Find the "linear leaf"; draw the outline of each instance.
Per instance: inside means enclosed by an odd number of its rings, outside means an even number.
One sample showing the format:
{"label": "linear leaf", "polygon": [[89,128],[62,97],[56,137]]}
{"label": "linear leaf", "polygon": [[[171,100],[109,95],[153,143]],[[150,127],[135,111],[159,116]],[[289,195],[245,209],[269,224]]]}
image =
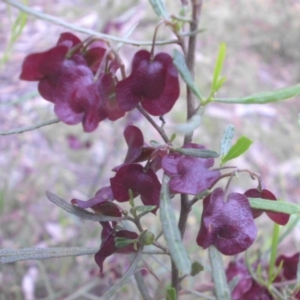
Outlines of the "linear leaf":
{"label": "linear leaf", "polygon": [[99,222],[114,221],[119,221],[122,219],[118,217],[113,217],[95,214],[87,211],[79,207],[73,205],[52,193],[47,191],[46,194],[48,199],[52,202],[66,211],[83,219]]}
{"label": "linear leaf", "polygon": [[275,201],[258,198],[248,198],[251,207],[256,209],[267,210],[289,214],[293,214],[298,213],[300,212],[300,206],[293,203],[286,202],[282,201]]}
{"label": "linear leaf", "polygon": [[230,124],[230,125],[227,126],[222,137],[221,142],[221,157],[224,157],[228,152],[231,147],[232,142],[234,135],[234,130],[235,130],[234,126]]}
{"label": "linear leaf", "polygon": [[225,82],[227,78],[228,77],[224,76],[220,78],[219,79],[217,82],[215,89],[216,89],[215,92],[219,90],[223,85]]}
{"label": "linear leaf", "polygon": [[141,246],[137,252],[130,266],[122,278],[107,291],[101,298],[108,299],[110,299],[111,296],[115,294],[115,292],[125,284],[127,283],[130,278],[135,272],[142,257],[142,255],[143,247]]}
{"label": "linear leaf", "polygon": [[168,14],[165,6],[165,2],[162,0],[149,0],[149,1],[157,15],[167,20],[170,20],[170,18]]}
{"label": "linear leaf", "polygon": [[172,259],[179,271],[185,274],[190,274],[191,268],[191,262],[188,256],[188,254],[182,242],[181,235],[178,228],[177,223],[173,209],[171,205],[170,198],[168,183],[169,183],[169,177],[165,175],[163,176],[162,185],[160,199],[160,219],[162,224],[162,228]]}
{"label": "linear leaf", "polygon": [[150,212],[156,208],[156,206],[154,205],[140,205],[142,206],[137,206],[132,209],[134,209],[136,213],[141,213]]}
{"label": "linear leaf", "polygon": [[226,162],[235,158],[241,155],[248,150],[248,149],[252,143],[252,141],[246,137],[245,136],[241,136],[236,142],[229,150],[227,154],[222,158],[221,165],[222,165]]}
{"label": "linear leaf", "polygon": [[53,248],[34,248],[12,249],[0,249],[0,257],[2,263],[9,263],[18,261],[23,260],[39,260],[51,258],[56,258],[70,256],[75,256],[95,254],[100,248],[94,248],[72,247],[63,248],[59,247],[55,247]]}
{"label": "linear leaf", "polygon": [[270,92],[259,93],[245,97],[239,98],[215,98],[214,101],[215,102],[230,104],[232,103],[241,104],[262,104],[271,102],[275,102],[291,98],[300,95],[300,84],[298,84],[286,88],[280,89]]}
{"label": "linear leaf", "polygon": [[201,158],[214,158],[219,157],[219,154],[216,152],[211,150],[205,149],[180,148],[176,148],[175,151],[184,155],[193,156]]}
{"label": "linear leaf", "polygon": [[198,89],[195,84],[192,76],[186,64],[186,62],[183,54],[176,49],[173,52],[173,62],[176,68],[180,74],[182,78],[196,96],[201,100],[202,98],[200,91]]}
{"label": "linear leaf", "polygon": [[209,246],[209,256],[211,264],[212,270],[212,276],[214,284],[214,288],[217,299],[228,300],[232,299],[231,298],[231,294],[227,281],[225,273],[221,255],[217,249],[213,246]]}
{"label": "linear leaf", "polygon": [[221,43],[219,47],[218,55],[217,58],[214,70],[213,77],[212,87],[212,91],[217,92],[224,82],[226,78],[224,77],[222,78],[220,82],[219,78],[222,71],[223,66],[226,54],[226,45],[225,43]]}

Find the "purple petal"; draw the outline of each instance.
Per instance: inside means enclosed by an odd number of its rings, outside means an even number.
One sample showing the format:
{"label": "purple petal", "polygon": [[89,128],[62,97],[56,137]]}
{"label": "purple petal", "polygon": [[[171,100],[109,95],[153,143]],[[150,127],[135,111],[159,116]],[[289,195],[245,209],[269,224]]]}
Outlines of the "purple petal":
{"label": "purple petal", "polygon": [[241,194],[235,193],[230,193],[225,201],[224,191],[220,188],[216,188],[211,194],[204,198],[203,203],[203,211],[201,221],[201,226],[197,238],[197,244],[205,249],[211,245],[215,245],[220,252],[226,255],[234,255],[244,251],[251,246],[256,237],[257,230],[254,223],[250,206],[247,197]]}

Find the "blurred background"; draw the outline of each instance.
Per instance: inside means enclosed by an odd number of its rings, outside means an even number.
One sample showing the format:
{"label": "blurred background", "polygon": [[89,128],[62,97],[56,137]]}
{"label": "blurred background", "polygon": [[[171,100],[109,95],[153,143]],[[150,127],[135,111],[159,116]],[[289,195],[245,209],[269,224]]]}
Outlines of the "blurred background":
{"label": "blurred background", "polygon": [[[81,125],[70,126],[60,123],[20,134],[0,137],[0,248],[51,247],[69,247],[74,246],[99,247],[101,228],[95,223],[81,220],[63,211],[47,200],[44,191],[50,191],[68,201],[73,198],[90,199],[100,187],[107,185],[113,175],[112,168],[123,162],[126,152],[123,136],[125,125],[131,122],[143,129],[145,141],[156,140],[162,142],[157,132],[134,110],[124,118],[115,122],[103,121],[94,133],[84,133]],[[196,58],[196,83],[204,96],[209,94],[215,60],[220,42],[226,42],[227,54],[223,73],[228,78],[218,97],[238,97],[285,87],[300,82],[300,0],[231,0],[225,1],[211,0],[204,1],[200,25],[203,30],[199,35]],[[220,151],[220,140],[226,126],[232,123],[235,127],[235,139],[244,134],[255,142],[246,154],[229,164],[261,173],[265,185],[279,198],[299,204],[299,193],[300,153],[298,117],[300,110],[299,97],[279,103],[263,105],[238,105],[212,104],[206,109],[200,128],[196,130],[194,140],[215,151]],[[71,30],[28,15],[27,23],[16,41],[11,42],[13,27],[19,15],[18,10],[1,1],[0,9],[0,131],[31,125],[55,118],[52,104],[44,100],[38,95],[36,82],[19,81],[20,68],[25,57],[28,53],[44,51],[55,44],[60,33]],[[99,277],[99,272],[92,255],[40,261],[25,261],[0,266],[0,298],[9,300],[20,299],[96,299],[124,273],[129,263],[128,258],[118,255],[110,257],[105,261],[103,274]],[[100,1],[86,0],[64,1],[30,0],[28,4],[31,8],[57,17],[75,25],[122,37],[138,22],[130,38],[141,41],[151,40],[154,27],[159,20],[146,0],[137,1],[105,0]],[[184,241],[193,259],[201,262],[206,268],[205,272],[184,281],[183,285],[186,290],[202,291],[211,287],[206,251],[201,250],[196,244],[195,239],[200,223],[201,203],[193,207]],[[169,261],[150,256],[146,260],[152,271],[146,272],[145,279],[154,299],[164,299],[165,288],[169,281]],[[273,223],[263,216],[255,222],[259,229],[263,227],[251,249],[252,255],[269,250]],[[172,125],[185,122],[185,88],[172,111],[166,118],[166,129],[169,136],[173,133]],[[292,254],[299,250],[299,228],[297,224],[289,236],[279,247],[280,253]],[[244,174],[231,184],[231,191],[242,192],[257,185]],[[131,59],[139,47],[124,44],[120,53],[129,74]],[[135,284],[127,284],[114,298],[140,299]],[[160,233],[159,219],[151,215],[145,218],[145,225],[154,233]],[[166,4],[170,14],[178,14],[182,2],[167,0]],[[159,31],[159,39],[175,38],[167,27]],[[184,292],[182,299],[198,299],[192,293]],[[156,51],[171,51],[175,46],[156,47]],[[181,146],[183,136],[179,134],[175,142]],[[179,200],[174,198],[174,207],[179,209]],[[88,36],[73,32],[83,39]]]}

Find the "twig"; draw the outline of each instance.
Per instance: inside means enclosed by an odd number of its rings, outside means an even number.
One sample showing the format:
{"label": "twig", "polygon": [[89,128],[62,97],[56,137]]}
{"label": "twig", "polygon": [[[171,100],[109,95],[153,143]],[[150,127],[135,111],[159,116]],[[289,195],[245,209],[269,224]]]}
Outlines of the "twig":
{"label": "twig", "polygon": [[166,143],[170,143],[170,141],[165,132],[163,128],[159,127],[151,117],[144,109],[139,103],[137,106],[137,108],[143,115],[151,124],[159,133],[163,139]]}
{"label": "twig", "polygon": [[[187,194],[181,194],[181,207],[179,220],[178,225],[182,238],[183,238],[186,226],[187,221],[191,208]],[[187,66],[189,70],[194,78],[195,51],[196,51],[196,41],[197,35],[193,35],[189,37],[187,56],[186,59]],[[192,8],[192,21],[190,24],[190,31],[192,32],[197,31],[202,5],[202,0],[191,0]],[[194,97],[191,89],[187,85],[187,120],[189,120],[193,115],[195,111],[195,106]],[[179,288],[179,282],[180,282],[178,270],[172,261],[172,285],[176,290],[178,296]],[[192,133],[186,134],[184,138],[184,144],[192,142],[193,131]]]}
{"label": "twig", "polygon": [[35,130],[35,129],[46,126],[60,122],[60,120],[58,119],[55,119],[51,120],[43,122],[33,125],[19,128],[13,129],[6,131],[0,132],[0,135],[7,135],[23,133],[23,132]]}
{"label": "twig", "polygon": [[[28,14],[44,20],[69,29],[75,31],[83,33],[97,37],[103,39],[108,40],[125,43],[126,44],[130,44],[138,46],[143,45],[152,45],[152,41],[144,41],[129,40],[122,38],[102,33],[89,29],[74,25],[58,18],[41,12],[35,10],[18,2],[14,0],[4,0],[7,4],[15,7],[20,10],[25,12]],[[155,42],[156,45],[163,45],[167,44],[178,43],[177,39],[168,40],[158,41]]]}

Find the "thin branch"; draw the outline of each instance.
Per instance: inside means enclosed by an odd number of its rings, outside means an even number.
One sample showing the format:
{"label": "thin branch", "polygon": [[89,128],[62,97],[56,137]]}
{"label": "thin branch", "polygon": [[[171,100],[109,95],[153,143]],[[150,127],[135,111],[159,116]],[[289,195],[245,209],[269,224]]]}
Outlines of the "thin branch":
{"label": "thin branch", "polygon": [[165,132],[163,128],[159,127],[151,117],[144,109],[139,103],[137,106],[137,108],[143,115],[151,124],[159,133],[165,142],[166,143],[170,143],[170,141]]}
{"label": "thin branch", "polygon": [[[100,33],[96,31],[78,26],[72,24],[53,16],[37,11],[14,0],[4,0],[7,4],[13,6],[19,10],[27,13],[28,14],[52,23],[69,29],[75,31],[83,33],[97,37],[101,39],[108,40],[130,44],[138,46],[143,45],[152,45],[152,41],[143,41],[129,40],[122,38],[106,34]],[[170,40],[156,41],[155,45],[163,45],[167,44],[178,43],[177,39]]]}
{"label": "thin branch", "polygon": [[7,135],[23,133],[23,132],[35,130],[35,129],[46,126],[60,122],[60,120],[58,119],[54,119],[47,121],[43,122],[33,125],[19,128],[13,129],[6,131],[0,132],[0,135]]}
{"label": "thin branch", "polygon": [[[193,77],[194,77],[195,54],[196,50],[196,45],[197,35],[193,35],[189,37],[188,47],[188,51],[186,59],[187,65],[187,66]],[[192,0],[192,17],[193,21],[190,25],[190,32],[193,32],[198,30],[198,26],[202,5],[202,0]],[[195,106],[194,97],[193,93],[189,87],[187,85],[187,120],[191,118],[195,112],[196,107]],[[185,143],[187,143],[191,142],[192,138],[192,134],[190,134],[185,136]]]}
{"label": "thin branch", "polygon": [[[191,205],[189,202],[188,195],[184,194],[181,194],[181,207],[179,220],[178,225],[181,236],[183,238],[189,213],[191,209]],[[186,59],[187,66],[189,70],[193,78],[194,76],[195,55],[196,49],[196,43],[197,35],[193,35],[189,37],[188,48]],[[198,26],[202,5],[202,0],[191,0],[192,8],[192,21],[190,24],[190,32],[198,31]],[[191,118],[195,112],[196,108],[193,93],[187,84],[187,121]],[[179,283],[180,283],[179,273],[177,268],[172,261],[172,286],[175,288],[177,296],[180,289]],[[185,135],[184,140],[184,144],[189,143],[192,141],[193,132]]]}

